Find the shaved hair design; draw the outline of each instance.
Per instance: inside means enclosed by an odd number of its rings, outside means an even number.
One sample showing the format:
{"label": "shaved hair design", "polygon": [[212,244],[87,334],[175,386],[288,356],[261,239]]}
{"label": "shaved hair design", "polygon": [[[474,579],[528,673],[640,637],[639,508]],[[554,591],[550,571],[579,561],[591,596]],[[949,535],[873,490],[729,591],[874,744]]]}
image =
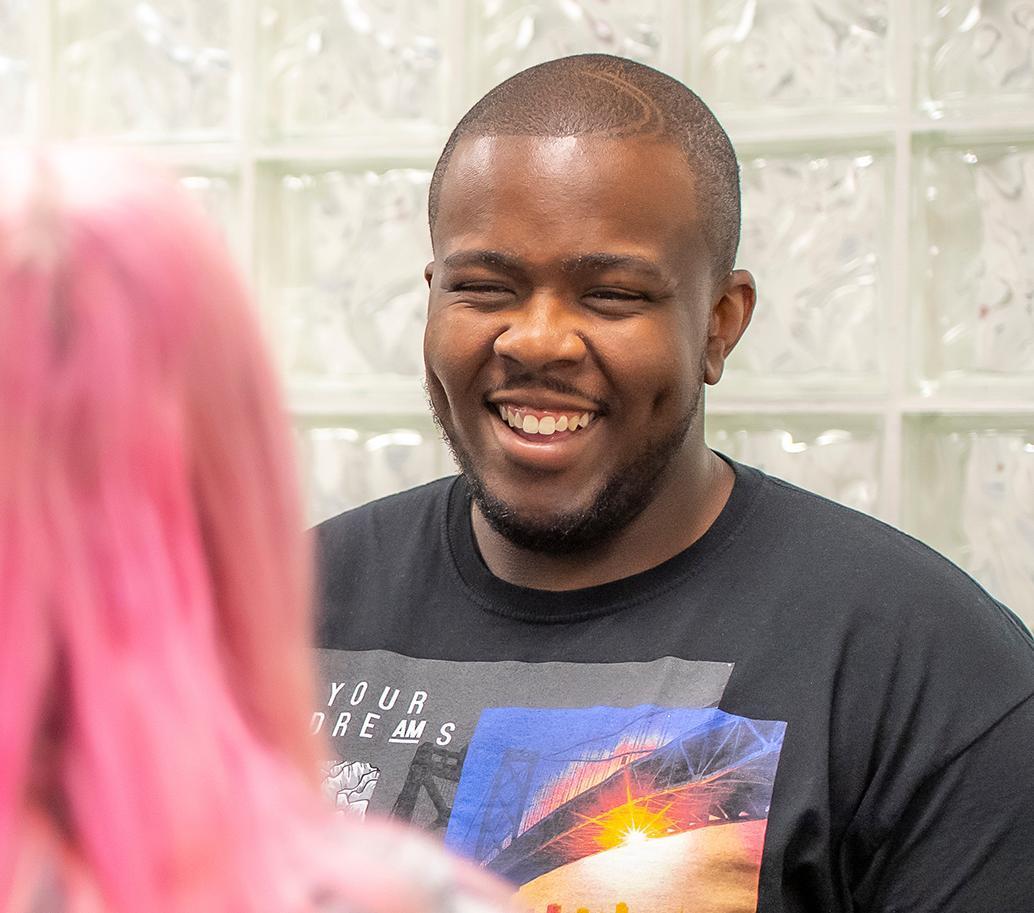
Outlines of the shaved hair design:
{"label": "shaved hair design", "polygon": [[436,224],[441,187],[457,142],[466,137],[521,135],[548,137],[598,135],[608,138],[651,138],[671,143],[681,149],[696,180],[700,220],[719,276],[732,270],[740,237],[740,203],[739,170],[734,150],[726,133],[706,104],[680,81],[643,64],[606,54],[582,54],[549,61],[518,73],[491,90],[464,115],[450,135],[434,171],[429,192],[429,220],[432,233]]}

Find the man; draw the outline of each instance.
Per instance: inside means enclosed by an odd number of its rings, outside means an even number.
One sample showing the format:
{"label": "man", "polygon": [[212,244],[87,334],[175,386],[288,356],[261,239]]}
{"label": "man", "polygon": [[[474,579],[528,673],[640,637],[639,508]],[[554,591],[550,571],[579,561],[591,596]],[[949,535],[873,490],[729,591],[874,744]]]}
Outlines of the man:
{"label": "man", "polygon": [[355,809],[377,809],[442,832],[447,844],[511,881],[528,910],[861,911],[1030,911],[1034,884],[1029,853],[1034,840],[1034,650],[1024,626],[963,574],[923,545],[875,521],[711,453],[703,440],[703,387],[716,383],[755,306],[754,280],[733,267],[739,231],[739,177],[730,141],[705,105],[679,82],[640,65],[600,54],[560,59],[523,72],[490,92],[456,126],[434,174],[429,204],[433,251],[425,354],[429,400],[463,473],[344,514],[319,527],[324,617],[320,634],[325,688],[314,721],[356,780]]}

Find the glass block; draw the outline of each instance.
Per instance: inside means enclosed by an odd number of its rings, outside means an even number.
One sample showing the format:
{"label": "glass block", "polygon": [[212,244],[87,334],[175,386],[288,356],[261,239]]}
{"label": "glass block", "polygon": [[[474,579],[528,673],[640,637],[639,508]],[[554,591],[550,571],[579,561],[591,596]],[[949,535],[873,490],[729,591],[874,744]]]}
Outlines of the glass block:
{"label": "glass block", "polygon": [[232,130],[234,62],[231,50],[231,4],[194,0],[153,0],[129,4],[121,0],[57,0],[57,127],[67,135],[156,140],[207,140],[227,137]]}
{"label": "glass block", "polygon": [[908,428],[905,521],[916,535],[960,564],[998,598],[1034,626],[1034,422],[1034,413],[1022,417],[992,416],[943,417],[926,416],[914,419]]}
{"label": "glass block", "polygon": [[779,3],[750,0],[706,0],[702,4],[701,46],[690,51],[700,57],[699,93],[720,112],[751,109],[770,113],[774,107],[782,109],[823,108],[879,108],[888,105],[892,93],[891,0],[783,0]]}
{"label": "glass block", "polygon": [[756,467],[768,473],[858,510],[874,515],[879,510],[881,482],[882,427],[877,418],[809,415],[774,416],[718,415],[710,414],[706,422],[706,435],[709,446],[736,460]]}
{"label": "glass block", "polygon": [[442,40],[443,3],[430,0],[262,0],[259,15],[259,71],[263,83],[259,94],[263,132],[268,136],[295,136],[367,132],[379,125],[431,125],[441,122],[445,87]]}
{"label": "glass block", "polygon": [[990,106],[1014,107],[1019,104],[1028,108],[1034,103],[1034,8],[1028,0],[923,0],[917,4],[916,89],[918,105],[935,117],[953,109],[966,109],[983,112]]}
{"label": "glass block", "polygon": [[396,424],[386,418],[376,421],[309,424],[298,429],[300,455],[309,521],[314,523],[371,500],[427,482],[455,471],[446,447],[426,417]]}
{"label": "glass block", "polygon": [[291,166],[265,174],[263,184],[265,200],[260,225],[265,233],[263,286],[272,303],[285,371],[292,381],[338,381],[359,375],[382,374],[422,376],[422,341],[428,293],[422,270],[431,257],[426,217],[426,198],[430,175],[426,170],[399,168],[378,171],[314,170]]}
{"label": "glass block", "polygon": [[32,93],[36,83],[33,77],[32,26],[33,4],[28,0],[0,0],[0,137],[24,135],[28,131],[31,112]]}
{"label": "glass block", "polygon": [[742,162],[743,232],[738,264],[752,271],[758,283],[758,302],[752,323],[730,359],[727,376],[719,390],[757,395],[781,393],[787,387],[857,388],[878,386],[884,366],[880,333],[881,319],[890,290],[886,274],[890,260],[891,158],[887,153],[868,151],[819,155],[808,152],[750,157]]}
{"label": "glass block", "polygon": [[927,381],[950,385],[978,378],[993,384],[1015,383],[1019,392],[1029,397],[1034,374],[1034,143],[931,147],[919,154],[918,181],[922,210],[920,255],[924,278],[925,302],[919,333],[925,333],[922,374]]}
{"label": "glass block", "polygon": [[211,221],[219,227],[231,248],[238,254],[242,252],[243,240],[241,236],[240,187],[236,174],[229,172],[225,173],[202,170],[180,169],[179,183],[202,207]]}
{"label": "glass block", "polygon": [[562,0],[558,2],[523,2],[519,0],[478,0],[470,52],[474,69],[474,95],[478,96],[520,70],[550,59],[577,53],[600,52],[631,58],[658,67],[664,56],[665,44],[661,1],[653,0],[635,3],[615,3],[608,0]]}

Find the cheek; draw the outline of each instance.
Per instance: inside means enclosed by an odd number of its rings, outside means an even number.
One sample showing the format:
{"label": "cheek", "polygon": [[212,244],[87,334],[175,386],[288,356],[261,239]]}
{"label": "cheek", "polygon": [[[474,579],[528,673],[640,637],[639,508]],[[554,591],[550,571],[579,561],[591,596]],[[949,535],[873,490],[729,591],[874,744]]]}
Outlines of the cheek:
{"label": "cheek", "polygon": [[482,321],[472,320],[463,312],[444,309],[437,313],[432,310],[425,329],[424,340],[424,356],[429,386],[441,386],[450,398],[461,392],[477,375],[491,354],[491,333]]}
{"label": "cheek", "polygon": [[656,413],[671,409],[680,411],[689,403],[695,401],[699,391],[702,344],[694,346],[685,334],[685,328],[676,322],[665,322],[651,328],[649,332],[624,335],[608,343],[606,363],[610,365],[611,380],[619,387],[637,392],[640,405]]}

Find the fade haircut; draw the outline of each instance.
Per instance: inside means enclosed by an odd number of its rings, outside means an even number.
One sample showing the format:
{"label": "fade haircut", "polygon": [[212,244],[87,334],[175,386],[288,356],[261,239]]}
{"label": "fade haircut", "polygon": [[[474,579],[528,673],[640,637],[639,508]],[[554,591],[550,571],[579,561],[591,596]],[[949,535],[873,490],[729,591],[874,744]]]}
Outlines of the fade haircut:
{"label": "fade haircut", "polygon": [[740,196],[738,164],[729,137],[705,103],[685,85],[660,71],[627,59],[604,54],[583,54],[552,60],[524,70],[492,89],[465,114],[452,132],[434,170],[429,191],[429,221],[432,233],[437,219],[441,187],[456,145],[465,137],[524,135],[548,137],[599,135],[608,138],[652,138],[678,146],[695,176],[704,233],[719,276],[733,269],[740,233]]}

